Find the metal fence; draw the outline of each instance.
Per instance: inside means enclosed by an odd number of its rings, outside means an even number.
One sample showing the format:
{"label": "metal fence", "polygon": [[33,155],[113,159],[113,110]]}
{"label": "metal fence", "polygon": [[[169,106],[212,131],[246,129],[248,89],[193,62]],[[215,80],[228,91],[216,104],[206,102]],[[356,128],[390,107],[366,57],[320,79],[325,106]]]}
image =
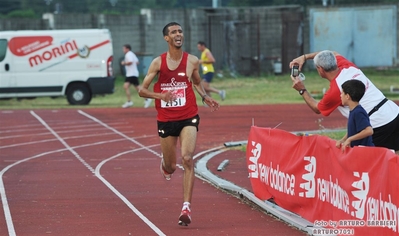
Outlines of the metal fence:
{"label": "metal fence", "polygon": [[[172,21],[180,22],[184,28],[185,39],[184,50],[195,55],[200,56],[196,46],[198,41],[204,41],[211,50],[216,60],[215,69],[219,72],[233,75],[258,76],[278,72],[289,73],[289,63],[292,59],[309,51],[313,39],[309,36],[312,32],[309,25],[312,20],[312,12],[319,12],[345,11],[349,8],[309,8],[305,11],[304,7],[297,5],[289,5],[278,7],[237,8],[221,8],[179,9],[168,10],[162,9],[143,9],[140,15],[119,16],[111,15],[69,14],[48,15],[43,20],[21,19],[0,19],[0,30],[50,29],[83,28],[106,28],[110,29],[113,39],[115,66],[114,71],[120,71],[117,61],[123,56],[122,45],[130,42],[134,51],[145,56],[146,63],[150,63],[151,59],[167,50],[166,44],[161,34],[162,29],[165,24]],[[393,21],[394,28],[398,29],[397,18],[398,9],[394,5]],[[396,45],[398,36],[393,41],[396,55],[399,49]],[[334,19],[326,19],[327,23],[334,24]],[[398,63],[396,56],[393,65]],[[396,34],[399,35],[399,30],[395,30]],[[316,40],[326,40],[321,37]],[[143,65],[144,69],[149,65]],[[281,65],[280,69],[275,65]],[[335,40],[338,45],[339,40]]]}

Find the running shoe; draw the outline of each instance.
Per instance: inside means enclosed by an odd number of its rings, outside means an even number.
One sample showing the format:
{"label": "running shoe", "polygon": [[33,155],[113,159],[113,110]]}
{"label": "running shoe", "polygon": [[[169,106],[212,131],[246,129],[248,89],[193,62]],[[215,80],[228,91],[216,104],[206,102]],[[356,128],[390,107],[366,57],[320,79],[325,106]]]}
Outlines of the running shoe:
{"label": "running shoe", "polygon": [[166,171],[165,170],[163,166],[163,159],[162,157],[160,167],[160,171],[162,175],[166,180],[170,180],[172,175],[173,174],[170,174]]}
{"label": "running shoe", "polygon": [[144,108],[148,108],[151,104],[152,103],[152,99],[145,99],[145,103]]}
{"label": "running shoe", "polygon": [[222,101],[224,101],[226,97],[226,91],[225,90],[221,90],[219,93],[220,97],[221,97]]}
{"label": "running shoe", "polygon": [[188,205],[184,205],[180,215],[179,217],[179,221],[178,224],[182,226],[189,226],[187,225],[191,223],[191,211]]}
{"label": "running shoe", "polygon": [[122,105],[123,108],[127,108],[133,106],[133,102],[132,101],[128,101]]}

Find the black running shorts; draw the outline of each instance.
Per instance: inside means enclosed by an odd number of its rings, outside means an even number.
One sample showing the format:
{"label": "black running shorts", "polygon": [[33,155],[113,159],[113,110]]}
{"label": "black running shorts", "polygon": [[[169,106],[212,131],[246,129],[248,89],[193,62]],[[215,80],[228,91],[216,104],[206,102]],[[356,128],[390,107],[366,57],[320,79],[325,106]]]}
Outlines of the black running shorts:
{"label": "black running shorts", "polygon": [[125,82],[129,82],[131,84],[135,86],[138,86],[139,85],[139,81],[138,77],[134,76],[129,76],[131,77],[126,77],[125,80]]}
{"label": "black running shorts", "polygon": [[169,136],[173,136],[177,137],[179,136],[182,129],[187,126],[195,126],[198,132],[198,127],[200,119],[199,115],[197,115],[193,117],[185,120],[164,122],[158,121],[158,133],[160,137],[165,138]]}

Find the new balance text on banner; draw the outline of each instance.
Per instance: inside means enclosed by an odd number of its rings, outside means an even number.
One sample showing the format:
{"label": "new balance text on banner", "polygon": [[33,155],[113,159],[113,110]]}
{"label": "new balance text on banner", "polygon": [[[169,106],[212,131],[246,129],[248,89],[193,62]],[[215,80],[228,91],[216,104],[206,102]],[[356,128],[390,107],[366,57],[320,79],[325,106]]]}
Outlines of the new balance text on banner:
{"label": "new balance text on banner", "polygon": [[[335,141],[325,136],[316,135],[308,136],[297,136],[282,130],[268,128],[252,127],[249,136],[246,156],[249,174],[254,193],[259,199],[266,200],[271,198],[281,207],[297,214],[314,223],[315,228],[313,234],[318,235],[336,234],[341,235],[353,234],[358,235],[399,235],[399,157],[388,149],[375,147],[354,147],[343,154],[335,145]],[[329,229],[326,231],[320,228],[318,232],[317,227]]]}

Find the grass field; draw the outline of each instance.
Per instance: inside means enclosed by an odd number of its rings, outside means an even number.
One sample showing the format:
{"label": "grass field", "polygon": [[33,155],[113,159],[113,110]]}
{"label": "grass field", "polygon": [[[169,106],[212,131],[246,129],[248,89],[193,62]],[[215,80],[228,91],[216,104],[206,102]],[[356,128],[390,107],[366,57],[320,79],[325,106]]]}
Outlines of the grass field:
{"label": "grass field", "polygon": [[[289,75],[266,75],[268,76],[257,77],[219,78],[216,75],[212,84],[216,88],[227,90],[227,96],[225,101],[221,102],[222,105],[262,104],[295,103],[303,103],[304,101],[292,87],[292,83]],[[112,95],[98,96],[94,97],[89,105],[83,106],[70,106],[65,97],[54,98],[45,97],[34,99],[18,99],[0,100],[0,109],[51,109],[63,109],[83,107],[86,108],[112,107],[120,107],[126,100],[122,86],[124,78],[118,75],[115,86],[115,91]],[[393,100],[399,100],[399,92],[395,93],[390,93],[390,87],[399,88],[399,70],[393,70],[379,71],[371,69],[363,71],[382,92],[389,98]],[[316,99],[321,99],[323,88],[328,88],[329,84],[327,80],[320,78],[316,71],[305,72],[306,77],[305,84],[307,89],[314,94]],[[138,96],[133,86],[131,90],[135,108],[144,106],[144,100]],[[219,96],[215,94],[214,97],[220,101]],[[196,96],[199,103],[201,103],[200,97]]]}
{"label": "grass field", "polygon": [[[215,76],[212,85],[217,88],[227,90],[227,96],[225,101],[221,101],[221,105],[269,104],[294,103],[304,103],[302,98],[292,87],[292,83],[289,75],[270,75],[261,77],[237,77],[239,78],[226,77],[220,78]],[[123,88],[122,88],[124,80],[123,76],[118,76],[115,85],[115,91],[112,95],[98,96],[94,97],[89,105],[83,106],[73,106],[69,105],[65,97],[53,98],[45,97],[34,99],[20,99],[0,100],[0,110],[13,109],[53,109],[86,108],[120,107],[126,100]],[[379,71],[371,69],[364,71],[377,87],[389,98],[393,100],[399,100],[399,92],[395,93],[390,92],[391,85],[399,89],[399,71]],[[323,79],[318,76],[316,71],[305,73],[306,77],[305,84],[307,89],[312,93],[316,99],[321,99],[323,88],[328,88],[329,84],[327,80]],[[142,107],[144,104],[144,100],[138,96],[133,86],[131,90],[134,103],[134,107]],[[325,133],[321,131],[320,135],[325,135],[333,139],[340,139],[345,133],[345,131],[341,131]],[[213,96],[220,102],[218,94]],[[197,96],[198,104],[201,104],[201,99]]]}

